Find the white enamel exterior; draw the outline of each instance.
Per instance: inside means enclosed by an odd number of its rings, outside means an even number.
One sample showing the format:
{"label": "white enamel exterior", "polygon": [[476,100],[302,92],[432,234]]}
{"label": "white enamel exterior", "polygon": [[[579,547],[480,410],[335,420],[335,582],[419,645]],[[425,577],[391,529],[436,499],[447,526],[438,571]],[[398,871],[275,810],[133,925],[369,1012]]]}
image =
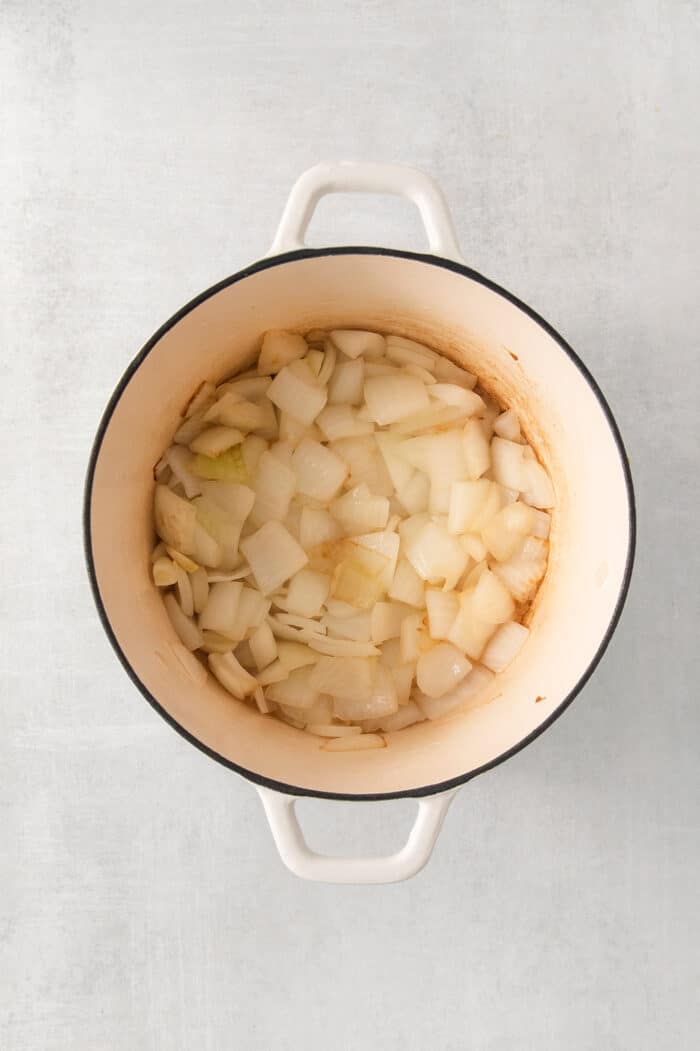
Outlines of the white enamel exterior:
{"label": "white enamel exterior", "polygon": [[[411,876],[427,860],[449,801],[444,791],[517,748],[546,723],[586,676],[615,619],[625,584],[632,538],[630,498],[621,450],[598,396],[580,368],[551,333],[521,307],[476,278],[426,259],[349,250],[267,262],[205,298],[156,338],[117,398],[97,449],[89,510],[90,543],[97,592],[114,640],[135,677],[168,718],[195,741],[254,780],[276,783],[289,794],[279,799],[265,792],[262,798],[283,860],[300,876],[337,882],[384,882]],[[171,438],[179,414],[202,379],[220,380],[254,360],[262,331],[269,328],[307,328],[374,327],[422,340],[478,373],[488,388],[515,408],[554,481],[556,496],[548,571],[530,616],[531,637],[509,670],[494,679],[479,708],[442,722],[422,724],[389,736],[386,749],[343,753],[324,752],[319,740],[233,701],[211,677],[204,685],[193,677],[177,656],[177,641],[150,576],[152,468]],[[386,796],[443,793],[431,807],[423,806],[405,849],[391,859],[321,859],[306,849],[289,801],[295,795]],[[459,253],[442,195],[427,178],[409,170],[370,166],[320,166],[301,178],[284,215],[275,248],[299,245],[318,197],[337,188],[404,192],[420,206],[432,245],[453,256]]]}

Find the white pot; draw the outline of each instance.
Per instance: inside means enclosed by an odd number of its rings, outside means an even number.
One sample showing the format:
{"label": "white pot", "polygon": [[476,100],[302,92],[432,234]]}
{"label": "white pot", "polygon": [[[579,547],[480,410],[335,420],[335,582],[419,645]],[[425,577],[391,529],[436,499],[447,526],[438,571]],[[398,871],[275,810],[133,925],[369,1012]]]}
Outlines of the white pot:
{"label": "white pot", "polygon": [[[90,459],[85,498],[85,542],[89,573],[102,623],[129,676],[157,711],[191,742],[257,785],[284,862],[301,877],[338,882],[386,882],[414,875],[428,859],[447,807],[457,787],[518,751],[546,728],[574,698],[594,670],[615,628],[629,583],[634,545],[634,507],[630,472],[618,430],[604,398],[584,365],[558,334],[521,301],[463,265],[443,196],[431,179],[411,169],[377,165],[342,164],[313,168],[293,188],[270,256],[203,293],[178,312],[147,343],[124,374],[103,416]],[[262,331],[271,328],[308,328],[363,327],[395,331],[429,344],[480,375],[485,384],[516,410],[553,479],[556,490],[549,567],[532,612],[530,639],[513,664],[494,680],[482,706],[443,722],[427,722],[389,736],[386,749],[343,753],[322,751],[318,739],[232,700],[210,676],[205,683],[178,656],[179,646],[151,577],[153,467],[170,440],[180,412],[203,379],[217,381],[253,361]],[[312,795],[330,799],[375,800],[412,796],[419,800],[418,818],[403,850],[388,858],[326,858],[308,850],[294,814],[295,798]],[[305,249],[302,237],[320,196],[339,190],[402,194],[418,205],[427,233],[431,255],[376,248]]]}

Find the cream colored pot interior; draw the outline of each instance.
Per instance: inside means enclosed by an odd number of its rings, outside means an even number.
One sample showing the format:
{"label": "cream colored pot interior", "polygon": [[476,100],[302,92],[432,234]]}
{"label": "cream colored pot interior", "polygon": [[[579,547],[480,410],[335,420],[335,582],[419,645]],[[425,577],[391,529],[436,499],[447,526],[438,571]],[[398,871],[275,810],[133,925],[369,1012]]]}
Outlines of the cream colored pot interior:
{"label": "cream colored pot interior", "polygon": [[[108,424],[96,462],[91,507],[92,548],[99,594],[117,643],[143,686],[178,725],[213,752],[256,776],[314,792],[359,795],[409,791],[457,779],[497,759],[533,733],[558,708],[585,675],[613,619],[623,583],[630,536],[628,497],[619,449],[599,401],[582,374],[555,339],[518,307],[477,281],[437,265],[400,256],[356,253],[317,256],[275,263],[229,285],[197,306],[164,334],[130,378]],[[428,343],[479,374],[489,388],[519,412],[528,434],[553,477],[557,496],[549,568],[531,615],[531,638],[509,669],[495,679],[481,707],[441,722],[421,724],[391,736],[384,750],[339,754],[322,751],[319,740],[260,714],[230,698],[211,677],[205,686],[195,684],[175,654],[176,639],[150,575],[152,468],[169,442],[179,414],[202,379],[220,380],[253,361],[262,331],[274,327],[297,329],[361,326],[394,331]]]}

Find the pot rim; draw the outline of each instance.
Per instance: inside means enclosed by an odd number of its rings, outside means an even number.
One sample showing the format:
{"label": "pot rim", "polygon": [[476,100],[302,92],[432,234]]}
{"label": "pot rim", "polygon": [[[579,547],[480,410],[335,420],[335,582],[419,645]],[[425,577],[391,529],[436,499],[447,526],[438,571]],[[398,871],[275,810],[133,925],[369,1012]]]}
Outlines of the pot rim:
{"label": "pot rim", "polygon": [[[255,784],[292,796],[355,801],[384,801],[403,798],[419,798],[455,789],[512,757],[546,731],[565,711],[587,683],[600,662],[617,627],[629,590],[636,545],[636,509],[633,483],[626,450],[614,416],[599,386],[586,366],[571,347],[555,329],[534,310],[513,294],[464,264],[435,255],[390,248],[366,246],[332,246],[323,248],[306,248],[263,258],[213,285],[193,298],[168,319],[150,338],[130,363],[120,379],[102,415],[91,450],[85,482],[83,505],[83,544],[88,576],[93,597],[102,626],[120,662],[132,682],[158,714],[189,742],[205,754]],[[118,403],[131,378],[161,338],[195,308],[220,291],[260,271],[308,258],[351,254],[399,257],[446,269],[473,280],[499,295],[522,311],[552,337],[579,371],[593,392],[607,421],[620,458],[627,495],[629,535],[624,572],[614,611],[596,652],[572,689],[547,719],[513,746],[480,767],[442,782],[387,793],[335,793],[286,784],[264,776],[231,761],[200,741],[166,711],[141,681],[120,645],[110,623],[100,594],[92,548],[91,523],[91,503],[95,470],[105,433]]]}

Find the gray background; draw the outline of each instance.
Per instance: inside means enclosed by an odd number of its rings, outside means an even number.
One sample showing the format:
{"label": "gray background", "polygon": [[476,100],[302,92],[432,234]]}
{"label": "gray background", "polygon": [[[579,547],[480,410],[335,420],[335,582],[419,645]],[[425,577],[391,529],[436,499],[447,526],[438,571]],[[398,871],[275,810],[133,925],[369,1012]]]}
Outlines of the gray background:
{"label": "gray background", "polygon": [[[698,530],[699,161],[698,118],[700,19],[697,2],[365,3],[87,3],[2,0],[0,185],[2,414],[2,707],[0,711],[0,1048],[130,1051],[318,1049],[691,1049],[698,1041]],[[636,574],[620,628],[599,672],[569,712],[529,749],[461,791],[427,871],[409,883],[380,889],[303,885],[280,866],[254,789],[189,746],[152,712],[119,668],[97,621],[82,567],[79,506],[87,452],[104,404],[130,358],[156,327],[192,295],[265,252],[294,177],[320,158],[411,162],[437,176],[446,190],[467,261],[538,308],[577,347],[607,393],[628,445],[638,493],[640,532]],[[409,204],[376,199],[324,200],[312,227],[313,243],[370,242],[421,248],[422,232]],[[413,806],[355,807],[313,803],[302,808],[313,844],[356,851],[395,847],[405,834]]]}

